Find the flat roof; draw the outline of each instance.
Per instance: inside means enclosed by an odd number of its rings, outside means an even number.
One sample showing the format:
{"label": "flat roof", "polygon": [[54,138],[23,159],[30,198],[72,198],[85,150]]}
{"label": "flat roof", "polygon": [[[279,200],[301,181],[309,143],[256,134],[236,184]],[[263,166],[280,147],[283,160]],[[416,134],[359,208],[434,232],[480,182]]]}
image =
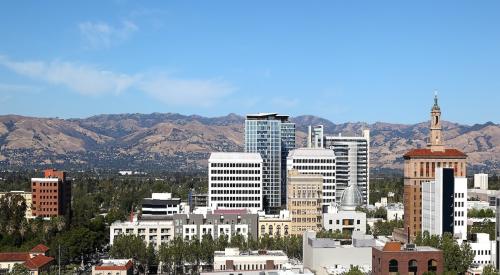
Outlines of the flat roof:
{"label": "flat roof", "polygon": [[333,150],[329,149],[319,148],[300,148],[292,150],[288,153],[288,157],[324,157],[335,158],[335,154]]}
{"label": "flat roof", "polygon": [[242,161],[249,161],[262,162],[262,158],[260,154],[258,153],[235,152],[214,152],[212,153],[211,153],[209,158],[209,162],[212,161],[228,160],[235,161],[239,160]]}
{"label": "flat roof", "polygon": [[57,178],[31,178],[31,182],[57,182],[62,181],[61,179]]}

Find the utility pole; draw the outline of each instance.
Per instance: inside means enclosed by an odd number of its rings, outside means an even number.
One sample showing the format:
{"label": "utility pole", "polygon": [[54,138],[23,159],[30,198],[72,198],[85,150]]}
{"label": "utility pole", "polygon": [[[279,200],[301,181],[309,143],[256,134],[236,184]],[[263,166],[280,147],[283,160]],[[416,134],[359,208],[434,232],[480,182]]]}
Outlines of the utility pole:
{"label": "utility pole", "polygon": [[61,258],[60,243],[58,246],[58,275],[62,274],[61,273],[61,266],[60,264]]}

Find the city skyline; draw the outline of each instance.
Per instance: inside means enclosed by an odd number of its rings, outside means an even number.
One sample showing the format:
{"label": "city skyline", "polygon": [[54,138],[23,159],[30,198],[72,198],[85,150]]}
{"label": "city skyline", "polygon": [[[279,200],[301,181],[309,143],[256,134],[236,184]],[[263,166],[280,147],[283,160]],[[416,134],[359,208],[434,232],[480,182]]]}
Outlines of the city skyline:
{"label": "city skyline", "polygon": [[0,13],[4,23],[0,27],[3,42],[0,47],[0,115],[11,114],[46,117],[79,118],[100,114],[169,112],[213,117],[234,113],[278,112],[292,115],[317,115],[336,123],[361,121],[368,122],[417,123],[427,120],[427,115],[419,106],[428,106],[436,89],[446,112],[444,120],[471,125],[491,121],[498,123],[499,112],[495,105],[500,99],[500,85],[494,77],[500,70],[500,56],[497,51],[500,40],[497,29],[500,19],[495,13],[500,3],[492,1],[477,5],[465,2],[423,2],[408,4],[391,2],[361,3],[324,2],[313,5],[303,5],[280,2],[268,3],[264,6],[226,2],[216,4],[180,2],[160,3],[136,3],[124,1],[74,3],[56,2],[25,5],[5,2]]}

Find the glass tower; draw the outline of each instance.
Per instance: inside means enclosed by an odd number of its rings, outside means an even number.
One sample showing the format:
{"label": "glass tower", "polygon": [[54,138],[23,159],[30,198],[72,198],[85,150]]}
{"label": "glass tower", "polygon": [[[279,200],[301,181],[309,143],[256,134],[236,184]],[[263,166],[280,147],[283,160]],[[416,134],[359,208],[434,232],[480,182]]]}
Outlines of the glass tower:
{"label": "glass tower", "polygon": [[289,151],[295,148],[295,124],[288,121],[288,116],[280,115],[273,113],[261,113],[259,114],[247,115],[245,123],[245,152],[253,153],[255,152],[260,153],[263,160],[263,187],[264,205],[267,209],[274,208],[278,208],[285,202],[286,194],[286,159]]}

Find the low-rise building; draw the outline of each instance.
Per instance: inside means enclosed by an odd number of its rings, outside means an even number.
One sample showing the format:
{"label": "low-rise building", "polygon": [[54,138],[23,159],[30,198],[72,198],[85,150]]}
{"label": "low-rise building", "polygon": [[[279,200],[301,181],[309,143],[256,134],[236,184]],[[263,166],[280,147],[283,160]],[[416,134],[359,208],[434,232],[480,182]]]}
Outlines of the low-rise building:
{"label": "low-rise building", "polygon": [[474,174],[474,188],[477,189],[488,190],[488,174],[481,173],[479,174]]}
{"label": "low-rise building", "polygon": [[285,237],[290,235],[291,218],[288,210],[281,210],[279,215],[266,215],[262,213],[264,212],[259,212],[259,237],[261,238],[267,235],[270,237]]}
{"label": "low-rise building", "polygon": [[186,240],[191,240],[194,238],[201,240],[204,235],[211,235],[213,239],[217,239],[221,235],[225,235],[230,240],[233,235],[238,234],[242,235],[245,239],[258,237],[258,214],[249,214],[242,210],[217,210],[212,213],[200,214],[178,214],[174,215],[175,229],[175,235],[181,237]]}
{"label": "low-rise building", "polygon": [[303,237],[303,266],[317,275],[344,274],[353,266],[357,266],[365,272],[368,273],[371,269],[372,246],[383,245],[382,241],[376,239],[372,236],[359,234],[359,232],[355,233],[352,239],[352,244],[345,245],[337,240],[322,238],[316,238],[316,232],[312,231],[307,231]]}
{"label": "low-rise building", "polygon": [[131,259],[104,259],[99,264],[92,267],[92,275],[133,275],[133,263]]}
{"label": "low-rise building", "polygon": [[46,256],[46,255],[49,250],[49,248],[44,245],[40,244],[33,248],[30,252],[6,252],[0,253],[0,274],[7,274],[12,271],[15,264],[20,264],[25,266],[29,270],[31,275],[47,274],[50,268],[54,261],[54,258]]}
{"label": "low-rise building", "polygon": [[411,275],[422,274],[425,272],[434,272],[434,274],[443,274],[444,269],[443,268],[443,252],[440,250],[432,247],[424,246],[417,246],[413,244],[407,244],[403,247],[400,242],[388,242],[383,246],[378,246],[372,247],[372,275],[378,275],[401,274],[413,274]]}
{"label": "low-rise building", "polygon": [[32,201],[32,194],[31,192],[19,191],[12,191],[8,192],[0,192],[0,198],[3,197],[8,194],[13,195],[18,195],[24,198],[26,205],[25,217],[26,219],[30,219],[33,218],[32,213],[32,206],[33,208]]}
{"label": "low-rise building", "polygon": [[404,207],[402,203],[391,203],[386,206],[387,218],[388,221],[397,220],[403,220],[404,216]]}
{"label": "low-rise building", "polygon": [[361,232],[362,234],[366,234],[366,213],[358,211],[351,211],[339,210],[335,212],[323,214],[323,226],[325,230],[334,232],[338,230],[338,231],[351,234],[355,231]]}
{"label": "low-rise building", "polygon": [[215,251],[214,256],[214,271],[253,271],[276,270],[282,269],[287,262],[288,264],[288,257],[282,250],[264,250],[245,252],[240,252],[238,248],[226,248],[225,251]]}
{"label": "low-rise building", "polygon": [[181,213],[181,198],[172,198],[172,193],[152,193],[151,198],[144,198],[142,202],[141,209],[141,217],[146,219],[151,218],[160,218],[163,216],[170,216]]}
{"label": "low-rise building", "polygon": [[113,245],[115,239],[119,236],[123,234],[128,234],[135,235],[140,237],[148,244],[154,245],[155,249],[159,249],[160,245],[168,242],[174,238],[174,223],[173,219],[155,220],[140,220],[134,219],[131,221],[123,221],[125,222],[118,221],[111,224],[110,229],[110,244]]}
{"label": "low-rise building", "polygon": [[191,190],[188,195],[188,203],[191,211],[192,211],[197,208],[202,207],[208,207],[208,193],[197,193],[193,190]]}
{"label": "low-rise building", "polygon": [[472,264],[475,267],[483,267],[486,265],[491,265],[495,266],[496,252],[496,245],[495,241],[490,241],[489,234],[485,233],[475,233],[477,234],[472,234],[471,239],[467,242],[470,244],[471,248],[475,255]]}

